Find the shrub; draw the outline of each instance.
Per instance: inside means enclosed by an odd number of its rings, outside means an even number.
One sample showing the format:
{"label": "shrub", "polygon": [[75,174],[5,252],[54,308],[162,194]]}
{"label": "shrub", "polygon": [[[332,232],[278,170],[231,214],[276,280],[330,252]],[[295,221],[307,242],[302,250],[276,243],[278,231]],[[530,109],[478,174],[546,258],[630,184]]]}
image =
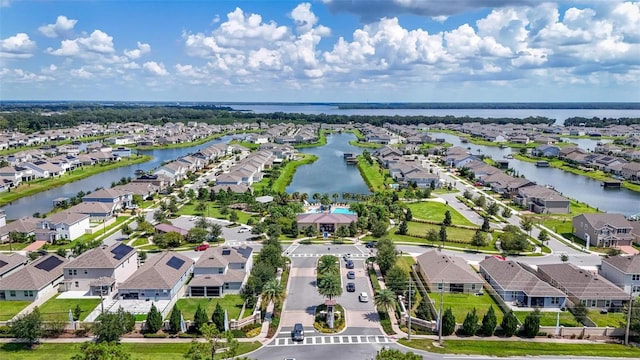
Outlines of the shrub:
{"label": "shrub", "polygon": [[533,312],[529,313],[525,319],[523,327],[523,332],[526,337],[532,338],[536,336],[540,328],[540,312],[538,308]]}
{"label": "shrub", "polygon": [[446,336],[449,335],[453,334],[455,330],[456,322],[455,317],[450,307],[445,310],[445,311],[442,317],[442,334]]}
{"label": "shrub", "polygon": [[515,334],[517,330],[518,324],[517,318],[513,312],[514,311],[511,311],[505,315],[502,321],[501,326],[503,332],[506,337],[510,337],[514,335]]}
{"label": "shrub", "polygon": [[143,337],[144,336],[146,338],[166,338],[168,335],[165,333],[144,333]]}
{"label": "shrub", "polygon": [[466,335],[473,336],[475,335],[479,328],[478,321],[479,320],[475,308],[473,308],[472,312],[468,313],[467,314],[463,323],[463,331]]}

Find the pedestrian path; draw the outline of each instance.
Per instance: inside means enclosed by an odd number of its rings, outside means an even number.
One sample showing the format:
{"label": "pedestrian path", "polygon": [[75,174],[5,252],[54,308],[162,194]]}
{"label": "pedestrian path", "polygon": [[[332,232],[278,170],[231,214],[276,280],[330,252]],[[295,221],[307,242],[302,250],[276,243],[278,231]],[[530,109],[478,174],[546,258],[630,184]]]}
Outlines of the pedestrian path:
{"label": "pedestrian path", "polygon": [[[304,254],[297,253],[295,254],[291,254],[287,256],[292,257],[320,257],[327,254],[308,254],[310,253]],[[365,254],[350,254],[351,259],[352,258],[360,258],[365,259],[369,257],[371,255]],[[347,254],[336,254],[332,253],[329,255],[334,255],[339,257],[342,258],[342,257]]]}
{"label": "pedestrian path", "polygon": [[324,336],[318,336],[306,337],[301,341],[297,342],[292,340],[288,332],[289,337],[283,338],[276,338],[265,346],[290,346],[313,345],[326,345],[349,344],[363,344],[382,343],[384,344],[393,342],[393,340],[383,335],[346,335]]}

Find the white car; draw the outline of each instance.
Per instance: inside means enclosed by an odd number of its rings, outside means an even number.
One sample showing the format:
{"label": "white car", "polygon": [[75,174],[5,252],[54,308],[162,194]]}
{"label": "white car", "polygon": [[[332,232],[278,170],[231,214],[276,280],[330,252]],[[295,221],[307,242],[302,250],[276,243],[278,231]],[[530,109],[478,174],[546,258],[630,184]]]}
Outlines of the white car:
{"label": "white car", "polygon": [[244,233],[250,231],[250,229],[245,227],[241,227],[240,229],[239,227],[238,233]]}
{"label": "white car", "polygon": [[359,295],[359,301],[362,302],[368,302],[368,294],[365,292],[361,292]]}

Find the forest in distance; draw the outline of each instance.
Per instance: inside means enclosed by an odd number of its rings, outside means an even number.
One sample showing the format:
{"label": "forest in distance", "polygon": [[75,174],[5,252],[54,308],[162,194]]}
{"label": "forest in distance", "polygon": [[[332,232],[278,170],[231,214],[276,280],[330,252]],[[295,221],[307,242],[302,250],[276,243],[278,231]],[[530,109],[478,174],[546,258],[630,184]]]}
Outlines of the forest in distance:
{"label": "forest in distance", "polygon": [[[239,122],[277,122],[343,124],[350,123],[368,123],[378,127],[388,123],[403,125],[432,124],[440,123],[449,124],[459,124],[471,122],[499,124],[515,123],[526,124],[553,124],[555,119],[539,116],[523,118],[503,117],[497,118],[471,117],[412,115],[414,116],[309,114],[280,112],[266,113],[258,113],[243,111],[238,111],[227,106],[223,107],[209,103],[190,105],[148,104],[110,103],[106,104],[96,103],[68,103],[60,102],[50,103],[4,102],[0,104],[0,130],[16,129],[25,133],[31,133],[47,129],[74,127],[83,123],[90,122],[99,124],[137,122],[146,124],[159,125],[169,122],[183,122],[196,121],[211,124],[229,124]],[[614,124],[625,125],[640,124],[640,118],[591,118],[573,117],[565,120],[565,126],[578,125],[602,127]]]}

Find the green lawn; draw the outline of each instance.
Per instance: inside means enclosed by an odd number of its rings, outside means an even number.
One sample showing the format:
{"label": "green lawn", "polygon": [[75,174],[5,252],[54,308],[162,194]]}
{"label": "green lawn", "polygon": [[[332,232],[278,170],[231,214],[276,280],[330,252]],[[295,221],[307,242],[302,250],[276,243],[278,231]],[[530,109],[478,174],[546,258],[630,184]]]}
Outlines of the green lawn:
{"label": "green lawn", "polygon": [[605,343],[553,343],[522,341],[485,341],[463,340],[444,340],[444,347],[434,346],[435,341],[428,339],[416,339],[409,341],[400,338],[399,343],[406,346],[431,352],[437,353],[477,355],[484,355],[494,357],[521,356],[545,356],[549,357],[558,356],[590,356],[595,358],[620,357],[636,358],[640,357],[640,349],[622,345]]}
{"label": "green lawn", "polygon": [[626,313],[614,313],[610,312],[605,314],[601,314],[600,311],[593,310],[588,311],[588,316],[597,326],[602,327],[608,326],[618,328],[623,327],[626,322]]}
{"label": "green lawn", "polygon": [[[228,214],[225,216],[220,213],[220,207],[213,202],[207,201],[206,203],[208,206],[208,211],[203,212],[205,213],[197,212],[195,209],[199,201],[194,201],[190,204],[186,204],[179,209],[178,214],[181,215],[206,216],[219,219],[223,219],[228,220],[229,216]],[[247,221],[252,215],[239,210],[236,210],[239,219],[238,222],[241,223],[246,224]]]}
{"label": "green lawn", "polygon": [[12,301],[8,300],[0,302],[0,321],[6,321],[11,319],[32,302],[28,301]]}
{"label": "green lawn", "polygon": [[402,268],[409,273],[411,272],[411,266],[416,263],[412,256],[402,256],[397,258],[396,264]]}
{"label": "green lawn", "polygon": [[136,247],[142,246],[148,244],[149,242],[148,238],[144,237],[139,238],[135,239],[131,245],[131,246]]}
{"label": "green lawn", "polygon": [[222,308],[227,310],[229,320],[230,319],[237,319],[240,313],[242,307],[243,301],[240,295],[230,294],[232,295],[227,295],[223,298],[187,298],[179,299],[177,303],[178,307],[181,311],[185,320],[193,320],[196,309],[199,304],[206,309],[207,314],[210,318],[215,309],[216,303],[219,303]]}
{"label": "green lawn", "polygon": [[394,182],[389,178],[385,178],[384,174],[389,172],[381,167],[375,160],[372,165],[366,161],[362,155],[357,156],[358,161],[357,166],[360,172],[360,173],[368,187],[372,192],[381,191],[387,189],[387,184]]}
{"label": "green lawn", "polygon": [[10,243],[1,244],[0,247],[0,251],[8,251],[11,249],[12,251],[16,251],[21,250],[28,246],[31,243],[26,242],[22,242],[20,243],[14,243],[8,244]]}
{"label": "green lawn", "polygon": [[451,216],[452,224],[456,225],[475,226],[475,225],[463,216],[455,209],[443,203],[432,201],[426,201],[424,202],[408,203],[407,206],[411,211],[413,218],[432,221],[441,222],[444,220],[445,212],[449,209]]}
{"label": "green lawn", "polygon": [[78,304],[82,311],[80,318],[81,321],[92,311],[99,305],[100,301],[99,299],[57,299],[57,296],[49,300],[39,308],[44,320],[55,321],[53,320],[64,321],[68,321],[68,314],[70,309],[73,311]]}
{"label": "green lawn", "polygon": [[61,248],[70,249],[74,247],[78,243],[88,242],[93,240],[102,235],[108,234],[121,226],[123,222],[131,218],[128,216],[118,216],[115,221],[111,225],[107,226],[103,229],[102,227],[98,225],[99,230],[91,234],[85,234],[81,236],[67,244],[57,245],[45,244],[43,248],[50,251],[54,251]]}
{"label": "green lawn", "polygon": [[[459,242],[470,243],[472,238],[475,233],[475,230],[453,227],[447,227],[447,240],[454,240]],[[430,230],[436,230],[438,233],[440,229],[440,225],[408,221],[408,234],[413,234],[423,236]],[[428,240],[422,239],[426,242]]]}
{"label": "green lawn", "polygon": [[[459,294],[443,293],[443,311],[450,307],[452,311],[457,323],[463,323],[466,315],[472,311],[475,306],[476,312],[480,321],[488,310],[490,306],[493,306],[496,316],[498,325],[500,324],[503,318],[503,314],[500,308],[491,297],[488,293],[485,292],[480,296],[473,294],[468,295],[464,294]],[[440,302],[440,294],[434,289],[429,295],[431,299],[435,302],[434,307],[439,310]]]}
{"label": "green lawn", "polygon": [[[560,312],[560,325],[567,327],[580,327],[583,325],[577,321],[573,315],[573,314],[567,311],[563,311],[565,312]],[[556,326],[557,316],[557,312],[540,312],[540,326]],[[531,312],[527,311],[514,311],[514,313],[521,323],[524,323],[526,316]]]}
{"label": "green lawn", "polygon": [[280,176],[274,180],[272,189],[277,192],[285,192],[286,187],[290,184],[292,180],[297,168],[304,165],[311,164],[319,158],[315,155],[311,154],[298,154],[303,156],[301,159],[293,161],[288,161],[282,170],[281,168]]}
{"label": "green lawn", "polygon": [[[26,350],[23,344],[11,343],[6,343],[0,346],[0,357],[4,360],[36,360],[69,359],[79,352],[79,344],[55,344],[47,343],[38,345],[34,350]],[[121,343],[120,345],[127,351],[132,354],[134,359],[139,360],[183,360],[185,354],[191,345],[190,343],[178,343],[165,342],[161,343]],[[238,355],[250,352],[259,348],[261,344],[257,342],[240,342],[238,351]],[[224,358],[222,353],[217,353],[215,359],[222,359]]]}

